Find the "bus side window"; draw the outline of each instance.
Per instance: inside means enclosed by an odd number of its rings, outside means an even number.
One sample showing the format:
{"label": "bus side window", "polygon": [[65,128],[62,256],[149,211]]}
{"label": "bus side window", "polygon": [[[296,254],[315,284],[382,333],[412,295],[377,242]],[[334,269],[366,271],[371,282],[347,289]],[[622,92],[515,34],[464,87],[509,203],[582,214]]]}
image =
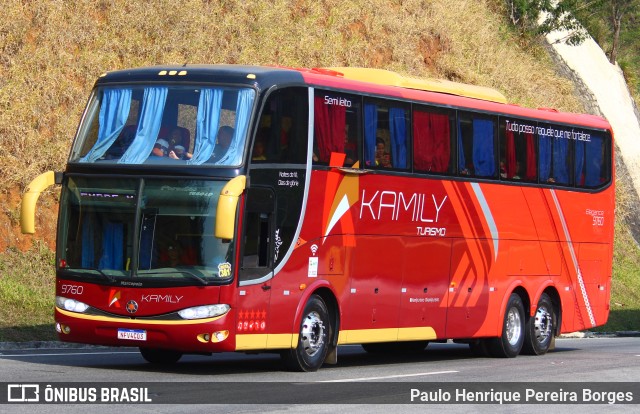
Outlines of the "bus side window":
{"label": "bus side window", "polygon": [[500,179],[505,180],[520,180],[530,182],[537,182],[537,161],[536,144],[534,133],[536,126],[535,122],[521,120],[508,118],[502,118],[500,124]]}
{"label": "bus side window", "polygon": [[497,164],[495,159],[496,153],[496,138],[497,132],[496,123],[493,117],[479,115],[459,112],[458,133],[458,174],[465,176],[472,176],[484,178],[495,178],[497,175]]}
{"label": "bus side window", "polygon": [[301,164],[306,163],[308,127],[308,100],[307,89],[296,87],[277,90],[270,94],[261,112],[258,128],[251,152],[251,161],[256,162],[277,162]]}
{"label": "bus side window", "polygon": [[245,231],[243,239],[243,257],[240,275],[241,280],[249,280],[259,278],[268,274],[271,270],[272,266],[274,231],[273,221],[275,209],[275,197],[272,191],[266,188],[255,187],[248,190],[246,206],[246,210]]}
{"label": "bus side window", "polygon": [[553,125],[545,124],[541,124],[537,130],[539,131],[539,177],[540,183],[546,183],[564,185],[570,185],[572,182],[572,152],[573,146],[570,140],[564,137],[556,137],[556,131],[561,132],[563,128]]}
{"label": "bus side window", "polygon": [[455,130],[451,125],[452,114],[438,113],[430,109],[422,108],[418,108],[413,111],[413,163],[415,171],[442,174],[450,174],[452,171],[452,156],[455,152],[454,142],[452,138],[452,134]]}
{"label": "bus side window", "polygon": [[575,141],[575,178],[577,187],[594,188],[599,187],[609,182],[610,178],[608,172],[611,169],[608,167],[610,158],[610,141],[602,136],[591,132],[582,132],[580,139]]}
{"label": "bus side window", "polygon": [[313,160],[315,164],[328,165],[332,153],[345,154],[344,166],[350,167],[359,161],[362,135],[360,130],[361,120],[361,107],[360,98],[343,95],[338,95],[317,89],[314,101],[314,147]]}
{"label": "bus side window", "polygon": [[366,102],[364,106],[364,151],[365,167],[408,169],[408,126],[408,111],[403,107],[391,102],[377,100],[373,102]]}

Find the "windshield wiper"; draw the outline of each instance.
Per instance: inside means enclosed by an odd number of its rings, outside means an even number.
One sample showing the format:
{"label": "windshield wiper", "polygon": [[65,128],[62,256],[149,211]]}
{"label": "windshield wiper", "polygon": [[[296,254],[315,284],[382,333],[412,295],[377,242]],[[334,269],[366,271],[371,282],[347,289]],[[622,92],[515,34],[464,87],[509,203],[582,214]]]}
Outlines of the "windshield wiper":
{"label": "windshield wiper", "polygon": [[209,283],[207,281],[191,271],[185,270],[176,269],[176,272],[186,275],[191,278],[200,282],[201,284],[206,285]]}
{"label": "windshield wiper", "polygon": [[138,273],[139,276],[159,275],[163,275],[179,273],[179,274],[184,275],[199,282],[203,285],[208,285],[208,281],[194,273],[188,270],[184,269],[174,268],[175,269],[161,271],[151,272],[146,271],[143,273]]}
{"label": "windshield wiper", "polygon": [[114,283],[118,282],[116,278],[110,275],[105,273],[101,270],[96,268],[90,268],[74,269],[64,268],[63,271],[70,273],[76,276],[82,276],[86,275],[85,271],[97,272],[96,273],[91,275],[96,275],[100,276],[105,279],[109,280],[110,282]]}

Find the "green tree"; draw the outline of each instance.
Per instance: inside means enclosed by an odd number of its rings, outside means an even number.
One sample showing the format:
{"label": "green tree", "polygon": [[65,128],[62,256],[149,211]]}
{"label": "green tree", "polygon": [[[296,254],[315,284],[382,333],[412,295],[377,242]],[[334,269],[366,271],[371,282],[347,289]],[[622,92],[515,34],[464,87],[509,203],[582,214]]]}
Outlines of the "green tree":
{"label": "green tree", "polygon": [[586,1],[576,0],[505,0],[511,22],[525,35],[542,36],[554,31],[559,30],[566,31],[567,35],[561,41],[565,42],[572,45],[577,45],[583,42],[587,38],[588,34],[579,21],[574,18],[574,10],[581,8]]}

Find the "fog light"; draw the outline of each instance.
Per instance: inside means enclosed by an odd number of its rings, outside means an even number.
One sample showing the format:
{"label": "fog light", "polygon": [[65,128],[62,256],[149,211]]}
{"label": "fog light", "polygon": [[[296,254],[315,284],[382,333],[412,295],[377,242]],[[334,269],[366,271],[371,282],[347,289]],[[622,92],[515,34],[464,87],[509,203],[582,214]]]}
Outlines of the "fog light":
{"label": "fog light", "polygon": [[212,342],[216,343],[217,342],[221,342],[225,340],[228,336],[229,335],[229,331],[227,330],[223,331],[214,332]]}
{"label": "fog light", "polygon": [[70,332],[70,327],[66,325],[58,323],[57,322],[55,328],[58,333],[69,334]]}
{"label": "fog light", "polygon": [[56,323],[55,328],[57,332],[58,333],[62,333],[61,325],[58,323]]}

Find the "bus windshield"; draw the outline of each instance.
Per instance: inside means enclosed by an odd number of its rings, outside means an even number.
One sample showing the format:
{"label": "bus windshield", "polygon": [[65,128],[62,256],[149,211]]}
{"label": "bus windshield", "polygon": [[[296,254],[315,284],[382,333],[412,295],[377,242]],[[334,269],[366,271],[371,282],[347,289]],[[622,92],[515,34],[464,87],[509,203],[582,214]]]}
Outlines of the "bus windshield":
{"label": "bus windshield", "polygon": [[102,279],[107,283],[125,280],[156,281],[166,283],[203,285],[218,282],[227,282],[232,276],[231,268],[232,242],[215,238],[214,233],[216,206],[221,189],[226,182],[216,181],[173,179],[108,178],[77,177],[71,176],[64,187],[61,204],[61,218],[59,223],[58,270],[66,275],[85,278]]}
{"label": "bus windshield", "polygon": [[70,162],[89,163],[188,165],[209,165],[236,166],[242,163],[248,125],[256,91],[249,88],[227,87],[186,87],[155,85],[136,86],[99,87],[95,90],[90,100],[73,149],[70,156]]}

